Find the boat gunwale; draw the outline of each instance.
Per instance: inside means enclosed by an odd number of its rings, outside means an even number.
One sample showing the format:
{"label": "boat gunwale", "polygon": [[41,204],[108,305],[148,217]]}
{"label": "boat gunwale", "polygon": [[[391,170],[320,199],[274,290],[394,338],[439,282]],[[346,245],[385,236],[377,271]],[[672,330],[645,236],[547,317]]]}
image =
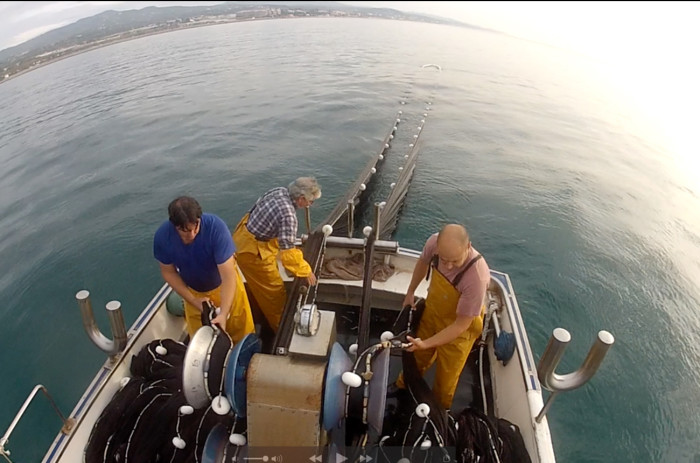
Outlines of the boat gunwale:
{"label": "boat gunwale", "polygon": [[61,432],[56,436],[43,458],[42,463],[56,462],[60,460],[88,411],[97,399],[111,376],[128,356],[133,346],[137,342],[152,318],[157,314],[158,310],[172,290],[168,284],[164,283],[146,307],[140,314],[127,333],[128,343],[115,361],[107,359],[93,379],[71,412],[68,418],[76,421],[69,435]]}

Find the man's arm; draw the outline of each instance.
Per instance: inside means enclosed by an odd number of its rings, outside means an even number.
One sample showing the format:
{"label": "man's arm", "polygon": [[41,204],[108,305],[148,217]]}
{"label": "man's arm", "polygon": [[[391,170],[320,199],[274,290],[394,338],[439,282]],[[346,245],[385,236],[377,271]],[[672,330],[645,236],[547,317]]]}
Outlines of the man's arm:
{"label": "man's arm", "polygon": [[421,340],[420,338],[413,338],[407,335],[407,339],[412,345],[406,349],[410,352],[423,349],[434,348],[448,343],[454,340],[463,332],[468,329],[475,317],[471,316],[460,316],[458,315],[455,321],[434,335],[425,340]]}
{"label": "man's arm", "polygon": [[221,329],[225,329],[227,320],[234,301],[234,296],[237,288],[236,267],[234,256],[231,257],[221,264],[217,265],[222,280],[221,287],[221,302],[220,313],[212,320],[212,324],[218,324]]}
{"label": "man's arm", "polygon": [[296,249],[294,245],[296,238],[298,223],[295,210],[293,208],[288,210],[285,209],[279,219],[278,243],[280,248],[279,257],[281,262],[285,269],[296,277],[306,278],[308,283],[312,286],[316,284],[316,278],[310,265],[304,258],[301,250]]}
{"label": "man's arm", "polygon": [[414,293],[421,281],[426,277],[430,264],[423,261],[424,260],[419,259],[415,265],[412,277],[408,287],[407,291],[402,307],[410,306],[415,308],[415,300]]}
{"label": "man's arm", "polygon": [[287,271],[291,273],[296,277],[306,278],[310,285],[316,285],[316,278],[309,263],[304,260],[303,253],[301,250],[294,248],[281,250],[279,254],[280,260]]}
{"label": "man's arm", "polygon": [[187,286],[184,282],[173,264],[163,264],[159,262],[160,269],[163,279],[170,285],[172,289],[186,301],[200,310],[202,309],[202,301],[208,300],[205,298],[200,298],[196,297],[189,291]]}

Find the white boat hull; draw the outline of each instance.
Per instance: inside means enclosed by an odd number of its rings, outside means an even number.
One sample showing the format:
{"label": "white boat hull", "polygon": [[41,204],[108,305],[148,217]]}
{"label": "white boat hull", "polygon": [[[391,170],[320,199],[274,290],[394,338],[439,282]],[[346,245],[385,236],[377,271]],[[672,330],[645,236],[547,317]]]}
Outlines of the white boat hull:
{"label": "white boat hull", "polygon": [[[516,340],[516,352],[506,366],[496,359],[492,342],[487,345],[495,415],[518,425],[533,463],[553,463],[555,459],[548,424],[546,418],[537,423],[534,419],[543,407],[542,391],[537,377],[536,368],[516,298],[508,275],[493,270],[489,293],[503,305],[499,320],[501,329],[513,333]],[[150,302],[128,332],[128,342],[125,350],[112,361],[105,362],[70,415],[76,422],[71,434],[58,434],[42,463],[73,463],[81,461],[91,432],[100,415],[120,387],[121,379],[130,376],[130,358],[154,339],[184,340],[186,336],[184,318],[169,314],[165,302],[171,290],[165,284]],[[397,247],[394,252],[385,252],[384,259],[395,267],[395,273],[386,282],[372,282],[372,307],[399,310],[416,261],[419,255],[417,251]],[[362,281],[324,279],[320,280],[316,302],[322,310],[324,303],[342,304],[358,306],[362,295]],[[342,247],[328,246],[326,256],[348,255],[349,251]],[[424,280],[416,291],[416,297],[426,297],[427,284]]]}

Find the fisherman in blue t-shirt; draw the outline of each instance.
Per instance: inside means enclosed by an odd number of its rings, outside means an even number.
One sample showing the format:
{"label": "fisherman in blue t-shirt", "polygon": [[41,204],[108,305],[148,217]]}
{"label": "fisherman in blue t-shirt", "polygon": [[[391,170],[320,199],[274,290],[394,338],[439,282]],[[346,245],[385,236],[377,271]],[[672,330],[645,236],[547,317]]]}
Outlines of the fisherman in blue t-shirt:
{"label": "fisherman in blue t-shirt", "polygon": [[212,324],[224,327],[234,343],[240,341],[245,335],[254,332],[253,320],[248,299],[242,279],[238,271],[234,254],[235,248],[230,231],[223,220],[214,214],[203,213],[199,204],[194,198],[183,196],[175,199],[168,206],[169,220],[164,222],[155,233],[153,245],[154,256],[159,263],[162,277],[185,302],[185,315],[188,331],[191,337],[202,326],[201,315],[203,308],[202,304],[207,301],[220,308],[219,314],[212,320]]}

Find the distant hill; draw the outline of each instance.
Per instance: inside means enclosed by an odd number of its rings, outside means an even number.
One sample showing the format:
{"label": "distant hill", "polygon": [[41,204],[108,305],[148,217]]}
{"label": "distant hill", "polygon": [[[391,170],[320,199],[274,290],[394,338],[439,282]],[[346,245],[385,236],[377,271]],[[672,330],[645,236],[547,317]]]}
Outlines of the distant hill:
{"label": "distant hill", "polygon": [[136,10],[118,11],[109,10],[90,17],[81,19],[76,22],[50,31],[18,45],[0,51],[0,83],[6,74],[13,75],[96,46],[106,45],[109,40],[115,41],[137,36],[128,34],[136,30],[142,35],[148,32],[162,32],[195,25],[207,25],[206,20],[212,21],[216,18],[227,18],[232,21],[242,18],[246,11],[260,10],[262,16],[272,16],[278,12],[285,17],[292,15],[319,16],[327,14],[367,17],[375,17],[446,24],[479,29],[483,28],[440,17],[408,13],[388,8],[373,8],[345,5],[337,2],[239,1],[222,3],[217,5],[150,7]]}

